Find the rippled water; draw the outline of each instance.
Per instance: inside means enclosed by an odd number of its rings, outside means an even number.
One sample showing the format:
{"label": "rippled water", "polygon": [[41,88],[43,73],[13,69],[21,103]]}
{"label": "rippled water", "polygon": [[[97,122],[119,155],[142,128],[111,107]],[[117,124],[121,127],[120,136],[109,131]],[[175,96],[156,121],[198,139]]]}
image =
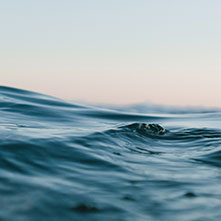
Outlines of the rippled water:
{"label": "rippled water", "polygon": [[193,220],[198,221],[221,220],[221,111],[217,110],[168,108],[139,105],[131,107],[98,107],[86,105],[78,105],[43,95],[14,88],[0,87],[0,220],[23,220],[27,221],[62,220],[159,220]]}

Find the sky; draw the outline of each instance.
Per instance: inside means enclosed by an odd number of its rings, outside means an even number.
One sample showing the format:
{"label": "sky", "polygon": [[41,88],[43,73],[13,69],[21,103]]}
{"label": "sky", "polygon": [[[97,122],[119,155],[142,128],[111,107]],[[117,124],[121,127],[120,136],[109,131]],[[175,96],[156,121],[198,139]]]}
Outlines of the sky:
{"label": "sky", "polygon": [[155,104],[191,106],[221,107],[221,100],[219,96],[221,92],[221,15],[220,11],[221,1],[217,0],[113,0],[40,0],[36,1],[28,0],[11,0],[1,1],[0,13],[0,85],[15,87],[43,93],[68,100],[97,103],[114,104],[130,104],[150,102]]}

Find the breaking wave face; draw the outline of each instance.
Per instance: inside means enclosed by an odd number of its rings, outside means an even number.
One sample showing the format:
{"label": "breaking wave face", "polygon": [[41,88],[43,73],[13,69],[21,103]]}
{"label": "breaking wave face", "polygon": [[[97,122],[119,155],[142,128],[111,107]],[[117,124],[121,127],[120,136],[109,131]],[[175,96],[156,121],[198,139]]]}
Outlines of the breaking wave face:
{"label": "breaking wave face", "polygon": [[0,87],[0,189],[1,199],[0,220],[23,220],[42,221],[50,219],[54,221],[67,220],[163,220],[221,220],[221,114],[220,110],[190,109],[178,109],[146,106],[120,107],[99,107],[75,104],[44,95],[18,89],[6,87]]}

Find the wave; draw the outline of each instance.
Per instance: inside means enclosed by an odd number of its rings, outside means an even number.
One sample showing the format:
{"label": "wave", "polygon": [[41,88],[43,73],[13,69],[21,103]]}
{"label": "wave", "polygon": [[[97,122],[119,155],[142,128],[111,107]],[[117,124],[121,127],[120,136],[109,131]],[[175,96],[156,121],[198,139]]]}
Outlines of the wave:
{"label": "wave", "polygon": [[189,111],[169,112],[162,107],[160,112],[147,107],[138,112],[126,107],[113,107],[76,104],[38,93],[0,86],[0,158],[1,178],[0,189],[2,209],[0,213],[0,220],[14,220],[14,216],[19,220],[43,220],[49,217],[54,220],[142,220],[219,220],[221,201],[220,175],[219,175],[221,156],[221,121],[220,112],[200,110],[196,112]]}

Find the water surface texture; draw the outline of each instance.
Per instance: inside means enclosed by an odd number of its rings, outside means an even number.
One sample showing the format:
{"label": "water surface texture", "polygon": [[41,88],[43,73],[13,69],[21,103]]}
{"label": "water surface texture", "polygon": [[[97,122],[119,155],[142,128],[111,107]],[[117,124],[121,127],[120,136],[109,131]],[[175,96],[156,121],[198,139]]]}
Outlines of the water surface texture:
{"label": "water surface texture", "polygon": [[127,221],[142,220],[146,221],[159,220],[200,221],[221,220],[221,112],[218,110],[200,109],[154,107],[150,105],[142,105],[123,107],[116,107],[80,105],[64,101],[45,95],[8,87],[0,87],[0,206],[0,220],[32,221],[89,220],[118,220]]}

